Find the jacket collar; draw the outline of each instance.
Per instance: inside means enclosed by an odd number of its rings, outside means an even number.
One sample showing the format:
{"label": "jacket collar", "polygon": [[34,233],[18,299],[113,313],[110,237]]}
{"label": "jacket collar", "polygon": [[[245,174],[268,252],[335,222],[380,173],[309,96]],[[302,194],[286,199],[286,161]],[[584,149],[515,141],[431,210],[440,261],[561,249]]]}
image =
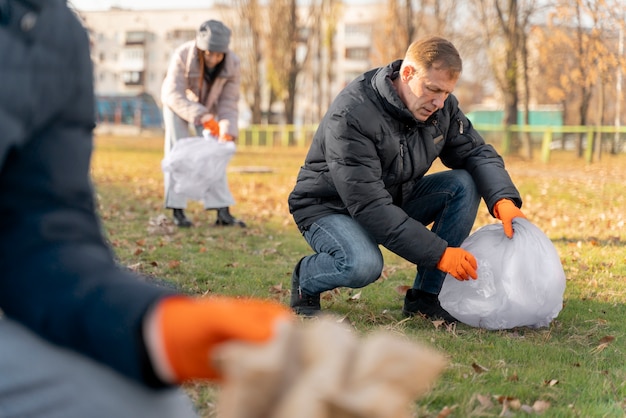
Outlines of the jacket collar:
{"label": "jacket collar", "polygon": [[372,86],[379,96],[382,103],[385,108],[393,117],[411,125],[423,126],[432,124],[433,120],[437,119],[438,110],[425,121],[418,121],[408,109],[399,96],[394,86],[392,81],[401,75],[399,73],[403,60],[397,60],[384,67],[379,68],[372,79]]}

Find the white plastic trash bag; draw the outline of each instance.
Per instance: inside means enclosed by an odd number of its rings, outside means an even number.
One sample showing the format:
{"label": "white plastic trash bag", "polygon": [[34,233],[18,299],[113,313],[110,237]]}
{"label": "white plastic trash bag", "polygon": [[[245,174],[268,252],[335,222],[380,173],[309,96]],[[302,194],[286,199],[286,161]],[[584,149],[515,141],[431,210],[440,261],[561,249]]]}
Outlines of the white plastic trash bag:
{"label": "white plastic trash bag", "polygon": [[171,150],[162,161],[162,171],[170,174],[170,181],[175,192],[189,199],[204,201],[206,207],[226,207],[234,204],[234,199],[228,187],[226,179],[226,167],[237,149],[233,141],[221,142],[214,138],[210,137],[194,137],[179,139]]}
{"label": "white plastic trash bag", "polygon": [[477,280],[459,281],[450,275],[446,276],[439,298],[442,307],[458,320],[471,326],[494,330],[526,326],[534,328],[547,326],[561,312],[566,279],[559,256],[553,244],[542,231],[526,219],[516,217],[513,221],[514,234],[512,240],[506,237],[501,224],[488,225],[481,228],[467,238],[460,246],[475,255],[478,265]]}

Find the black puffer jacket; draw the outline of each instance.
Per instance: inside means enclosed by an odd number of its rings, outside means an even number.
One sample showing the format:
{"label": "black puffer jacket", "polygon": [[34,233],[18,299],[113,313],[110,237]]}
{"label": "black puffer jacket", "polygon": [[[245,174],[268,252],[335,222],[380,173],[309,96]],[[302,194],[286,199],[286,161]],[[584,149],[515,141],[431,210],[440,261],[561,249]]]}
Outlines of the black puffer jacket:
{"label": "black puffer jacket", "polygon": [[403,194],[411,189],[412,183],[424,176],[438,156],[448,168],[467,170],[472,176],[489,209],[501,198],[510,198],[521,208],[521,198],[505,169],[503,160],[491,145],[487,145],[459,108],[457,99],[451,94],[441,109],[424,122],[417,121],[402,102],[392,84],[392,78],[396,78],[402,61],[396,61],[388,66],[369,71],[356,79],[343,90],[334,101],[319,126],[308,154],[298,176],[296,185],[289,197],[289,207],[300,230],[305,230],[316,220],[331,213],[350,214],[383,246],[411,262],[424,267],[435,267],[448,244],[420,223],[411,218],[401,209]]}

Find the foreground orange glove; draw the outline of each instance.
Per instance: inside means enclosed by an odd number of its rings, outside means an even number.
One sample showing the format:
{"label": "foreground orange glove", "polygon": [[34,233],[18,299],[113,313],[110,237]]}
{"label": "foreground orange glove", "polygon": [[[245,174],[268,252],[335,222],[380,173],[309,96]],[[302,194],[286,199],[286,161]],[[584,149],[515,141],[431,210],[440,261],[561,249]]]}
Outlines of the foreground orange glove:
{"label": "foreground orange glove", "polygon": [[180,383],[194,379],[205,379],[220,380],[222,374],[212,365],[212,351],[223,342],[263,343],[270,341],[276,334],[281,320],[288,321],[293,317],[291,311],[284,306],[274,302],[255,299],[237,299],[224,297],[198,298],[176,296],[164,299],[158,304],[152,314],[152,335],[145,344],[152,344],[153,348],[147,347],[158,375],[161,370],[160,375],[173,383]]}
{"label": "foreground orange glove", "polygon": [[477,262],[474,256],[470,253],[462,248],[448,247],[444,252],[437,266],[438,269],[450,274],[460,281],[469,280],[470,277],[476,280],[477,276]]}
{"label": "foreground orange glove", "polygon": [[213,118],[206,120],[203,123],[203,128],[209,131],[212,136],[217,137],[218,137],[220,132],[219,123]]}
{"label": "foreground orange glove", "polygon": [[500,199],[494,206],[493,212],[497,219],[501,220],[503,224],[505,235],[509,238],[513,238],[513,233],[512,220],[517,217],[526,218],[526,217],[521,211],[511,200],[507,199]]}

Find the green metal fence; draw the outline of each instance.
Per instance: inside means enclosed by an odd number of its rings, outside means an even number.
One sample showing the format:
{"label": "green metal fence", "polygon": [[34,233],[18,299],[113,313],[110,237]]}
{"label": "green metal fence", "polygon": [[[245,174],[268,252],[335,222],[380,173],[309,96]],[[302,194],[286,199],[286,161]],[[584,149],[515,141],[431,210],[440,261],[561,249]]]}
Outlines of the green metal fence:
{"label": "green metal fence", "polygon": [[601,138],[603,138],[603,143],[607,140],[614,140],[616,134],[619,135],[619,141],[622,145],[626,136],[626,127],[604,126],[546,126],[512,125],[508,127],[501,125],[475,125],[474,127],[483,135],[487,137],[491,137],[495,134],[501,137],[501,153],[507,155],[511,152],[513,136],[516,133],[529,133],[535,138],[533,142],[540,143],[541,157],[542,162],[548,162],[550,158],[550,154],[552,149],[568,142],[574,142],[581,135],[583,135],[584,155],[587,162],[591,162],[593,157],[594,145],[595,139],[599,133]]}
{"label": "green metal fence", "polygon": [[244,129],[240,129],[239,137],[237,141],[238,146],[245,147],[265,147],[269,146],[280,147],[308,147],[312,141],[313,136],[317,128],[317,125],[252,125]]}
{"label": "green metal fence", "polygon": [[[513,125],[507,128],[503,125],[479,124],[473,126],[490,142],[498,144],[502,153],[506,155],[511,152],[514,133],[531,133],[531,142],[539,147],[542,161],[548,162],[552,149],[564,147],[566,143],[570,145],[582,134],[586,160],[591,162],[593,154],[593,145],[598,132],[605,140],[613,140],[616,134],[619,135],[619,144],[626,144],[626,127],[604,126],[563,126]],[[237,146],[244,147],[309,147],[318,125],[252,125],[241,130]]]}

